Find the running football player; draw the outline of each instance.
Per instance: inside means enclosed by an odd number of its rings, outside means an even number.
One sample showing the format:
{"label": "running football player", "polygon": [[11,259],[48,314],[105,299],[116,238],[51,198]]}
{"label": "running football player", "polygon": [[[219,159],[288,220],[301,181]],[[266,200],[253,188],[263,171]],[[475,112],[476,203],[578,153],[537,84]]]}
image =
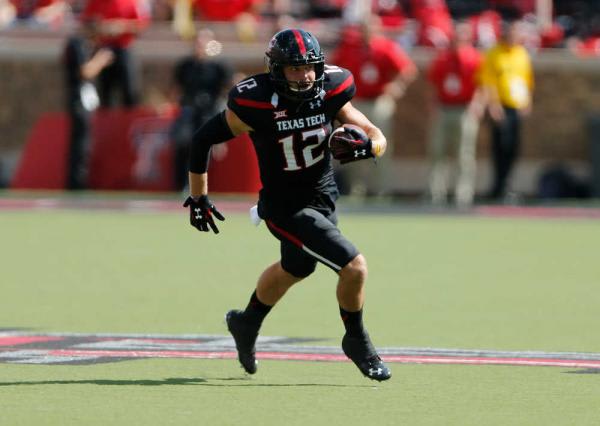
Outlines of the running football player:
{"label": "running football player", "polygon": [[257,370],[255,344],[262,322],[272,308],[292,286],[310,275],[320,263],[333,270],[338,278],[336,293],[345,332],[342,341],[342,349],[366,377],[380,381],[390,379],[391,372],[378,355],[363,324],[364,287],[367,276],[367,263],[356,247],[342,235],[337,227],[336,206],[338,191],[333,176],[332,155],[327,142],[335,122],[359,126],[365,132],[351,131],[350,158],[357,160],[382,156],[386,147],[386,139],[380,130],[349,102],[355,93],[353,77],[346,69],[327,64],[317,38],[302,29],[288,29],[279,32],[271,39],[266,54],[268,72],[246,78],[233,87],[229,94],[227,108],[211,119],[197,132],[191,151],[189,180],[191,193],[183,206],[190,208],[190,223],[199,230],[219,232],[214,219],[225,220],[209,199],[207,173],[210,146],[225,142],[242,133],[248,133],[254,145],[258,160],[262,185],[258,205],[258,214],[265,222],[272,235],[280,241],[280,259],[264,270],[245,310],[231,310],[226,315],[227,326],[235,341],[240,363],[247,373],[254,374]]}

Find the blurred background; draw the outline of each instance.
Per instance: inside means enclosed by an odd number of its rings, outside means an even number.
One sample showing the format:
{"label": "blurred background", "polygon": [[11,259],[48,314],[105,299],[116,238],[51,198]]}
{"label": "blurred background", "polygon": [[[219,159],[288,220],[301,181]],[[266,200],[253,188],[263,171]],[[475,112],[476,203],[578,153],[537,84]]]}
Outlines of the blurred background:
{"label": "blurred background", "polygon": [[[371,197],[464,205],[487,202],[518,204],[546,200],[600,198],[600,0],[228,0],[0,0],[0,184],[12,189],[185,191],[185,159],[191,131],[223,106],[228,89],[245,76],[264,71],[264,52],[271,36],[282,28],[301,27],[315,34],[325,50],[327,61],[352,69],[359,86],[358,107],[385,130],[392,147],[388,161],[358,180],[361,171],[337,170],[342,193],[367,199]],[[210,192],[255,194],[260,187],[252,146],[243,137],[212,153]],[[502,88],[487,91],[511,71],[509,61],[494,70],[495,63],[489,52],[510,35],[510,45],[522,46],[533,70],[524,95],[511,85],[507,90],[526,99],[522,105],[494,105]],[[512,110],[516,111],[509,143],[516,144],[508,155],[498,151],[505,140],[499,134]],[[470,128],[475,142],[464,145],[464,117],[468,112],[474,119]],[[460,44],[474,46],[474,60],[450,52]],[[394,50],[395,57],[382,58]]]}

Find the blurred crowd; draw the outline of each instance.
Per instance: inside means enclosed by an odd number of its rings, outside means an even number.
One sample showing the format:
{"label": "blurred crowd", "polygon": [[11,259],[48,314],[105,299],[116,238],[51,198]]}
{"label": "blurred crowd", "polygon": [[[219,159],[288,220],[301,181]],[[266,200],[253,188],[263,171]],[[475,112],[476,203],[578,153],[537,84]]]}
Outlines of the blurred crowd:
{"label": "blurred crowd", "polygon": [[[427,142],[430,168],[426,198],[435,205],[453,201],[462,207],[474,203],[476,188],[476,141],[480,125],[487,116],[491,138],[492,181],[485,197],[499,202],[510,195],[510,176],[520,153],[522,122],[531,112],[534,83],[530,55],[542,48],[566,48],[581,56],[600,56],[600,0],[178,0],[0,0],[0,26],[7,30],[24,28],[62,31],[69,34],[63,55],[67,88],[66,107],[71,124],[66,186],[70,189],[88,188],[88,166],[91,114],[96,108],[135,107],[140,101],[139,83],[130,47],[138,35],[153,25],[170,28],[179,37],[190,42],[190,54],[174,65],[171,101],[179,106],[180,114],[173,124],[169,136],[175,144],[175,185],[180,191],[186,184],[188,152],[193,133],[222,105],[223,95],[238,76],[233,68],[219,57],[223,46],[208,24],[225,22],[239,42],[263,42],[278,30],[295,26],[314,31],[333,48],[327,62],[349,69],[354,75],[357,91],[353,102],[393,141],[395,110],[406,90],[416,80],[419,71],[408,53],[416,46],[436,49],[425,76],[433,91],[433,110]],[[342,193],[362,195],[390,195],[393,189],[391,143],[390,154],[379,162],[376,173],[362,163],[336,171]]]}
{"label": "blurred crowd", "polygon": [[[525,43],[527,49],[567,47],[582,55],[600,55],[600,0],[594,0],[301,0],[136,0],[139,13],[153,23],[170,23],[175,31],[186,39],[194,36],[194,22],[235,22],[238,35],[241,41],[253,40],[257,37],[255,25],[261,22],[274,22],[279,28],[288,27],[290,22],[301,21],[337,19],[346,23],[358,20],[362,16],[371,13],[379,16],[385,29],[397,34],[403,48],[408,49],[415,45],[441,47],[448,46],[453,30],[452,22],[458,19],[468,19],[479,47],[487,48],[495,44],[500,33],[500,27],[504,11],[509,9],[516,10],[526,24],[527,39]],[[30,27],[58,29],[78,21],[88,2],[84,0],[0,0],[0,28]]]}

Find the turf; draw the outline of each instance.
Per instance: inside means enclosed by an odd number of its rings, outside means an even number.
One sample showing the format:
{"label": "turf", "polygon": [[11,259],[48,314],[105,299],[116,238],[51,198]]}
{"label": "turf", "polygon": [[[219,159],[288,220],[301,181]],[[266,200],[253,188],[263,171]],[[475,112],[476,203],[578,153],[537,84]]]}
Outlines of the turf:
{"label": "turf", "polygon": [[246,378],[231,361],[211,360],[151,360],[98,366],[74,367],[4,366],[0,389],[3,424],[22,425],[190,424],[223,425],[247,424],[256,425],[327,425],[331,424],[372,425],[483,425],[595,425],[600,414],[597,402],[600,386],[597,375],[573,374],[554,368],[528,367],[395,365],[395,376],[391,382],[375,386],[358,376],[349,363],[326,363],[264,362],[257,377]]}
{"label": "turf", "polygon": [[[597,397],[600,393],[600,375],[560,368],[473,366],[393,365],[393,380],[377,386],[360,376],[351,363],[315,363],[263,360],[257,376],[245,378],[235,361],[163,359],[84,366],[40,366],[1,364],[0,409],[3,424],[208,424],[311,424],[487,424],[598,424]],[[368,258],[370,270],[364,319],[376,344],[382,346],[600,352],[596,325],[600,294],[598,290],[597,244],[600,230],[596,221],[504,219],[462,217],[348,214],[341,217],[341,228]],[[264,227],[254,228],[246,216],[229,212],[218,236],[199,233],[188,226],[185,213],[142,213],[49,210],[45,211],[0,212],[0,233],[3,247],[1,328],[17,327],[60,332],[203,333],[224,334],[223,314],[230,308],[244,306],[263,267],[277,259],[279,249]],[[335,276],[322,266],[315,275],[292,290],[266,321],[262,334],[326,339],[323,344],[338,345],[342,331],[335,300]]]}

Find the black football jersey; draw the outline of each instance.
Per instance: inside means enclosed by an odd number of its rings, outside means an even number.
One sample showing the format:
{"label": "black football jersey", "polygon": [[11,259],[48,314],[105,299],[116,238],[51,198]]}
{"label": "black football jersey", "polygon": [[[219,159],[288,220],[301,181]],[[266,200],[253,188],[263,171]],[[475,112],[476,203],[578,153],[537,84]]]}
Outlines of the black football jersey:
{"label": "black football jersey", "polygon": [[334,66],[326,66],[323,89],[319,96],[311,100],[299,102],[277,95],[267,73],[259,74],[245,79],[232,88],[229,94],[228,107],[245,123],[254,130],[249,133],[257,154],[262,184],[261,199],[272,203],[299,206],[310,201],[319,193],[338,193],[334,179],[330,152],[327,146],[327,141],[332,131],[332,123],[339,110],[354,96],[356,90],[352,74],[348,70]]}

